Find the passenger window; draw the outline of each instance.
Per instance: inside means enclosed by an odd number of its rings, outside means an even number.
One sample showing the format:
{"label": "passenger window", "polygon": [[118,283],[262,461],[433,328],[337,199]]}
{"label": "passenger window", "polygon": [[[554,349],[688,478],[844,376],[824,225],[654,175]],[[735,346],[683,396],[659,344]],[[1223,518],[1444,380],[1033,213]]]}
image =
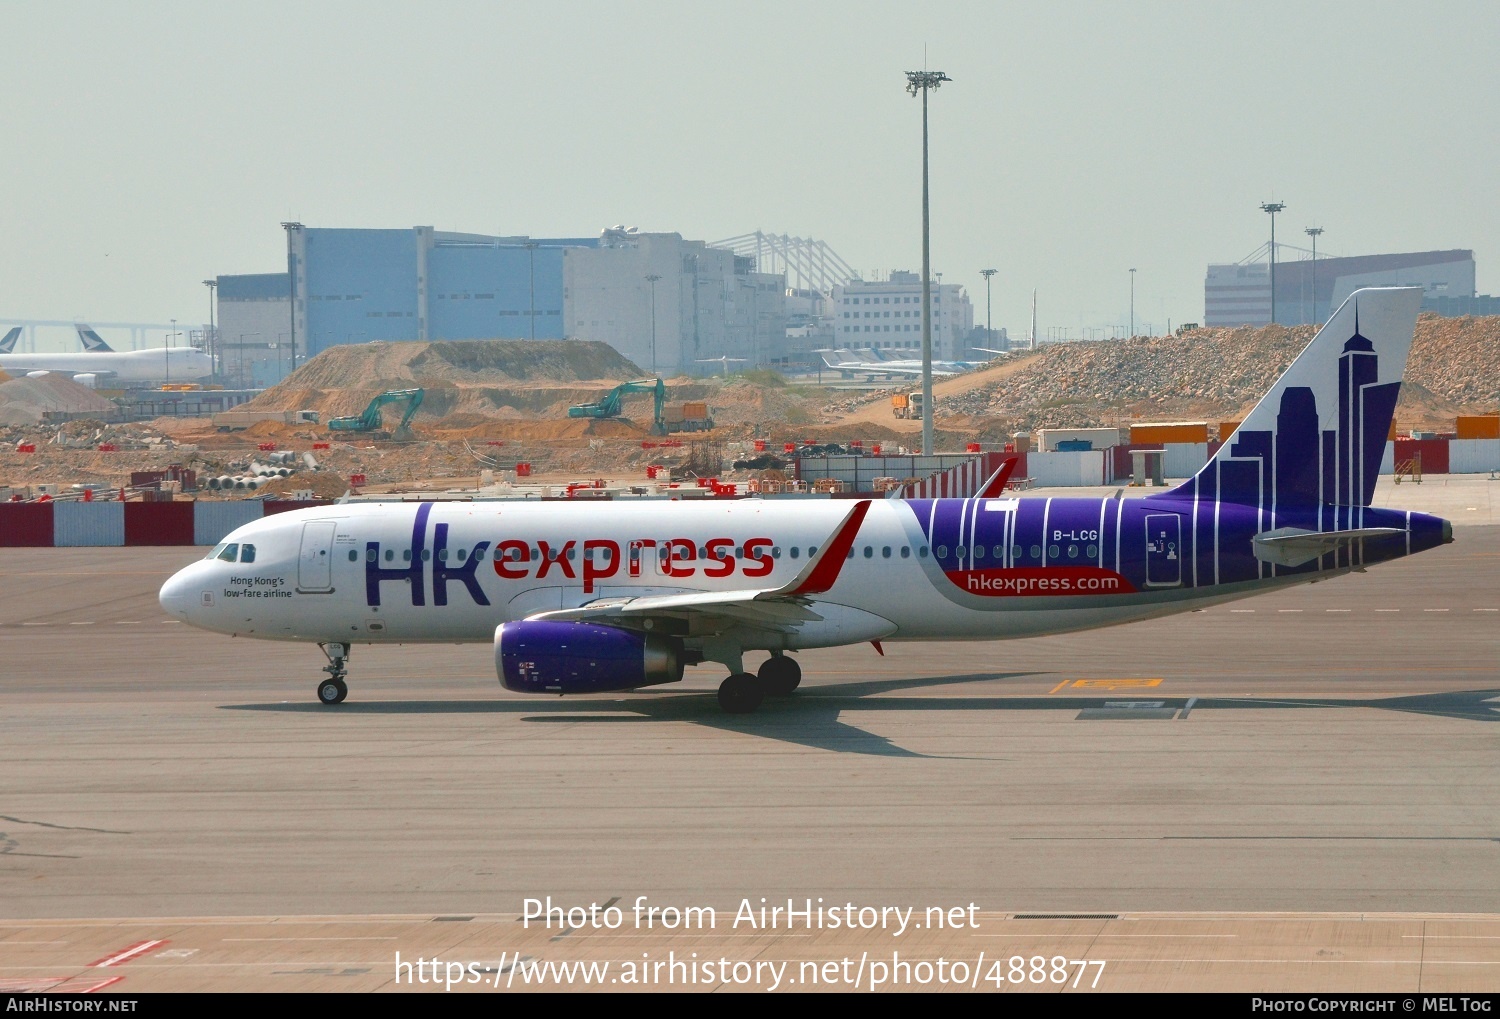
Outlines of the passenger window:
{"label": "passenger window", "polygon": [[1087,557],[1092,559],[1097,557],[1098,553],[1098,548],[1096,545],[1090,544],[1086,550]]}
{"label": "passenger window", "polygon": [[993,548],[993,557],[998,559],[1004,556],[1004,545],[995,545]]}
{"label": "passenger window", "polygon": [[892,551],[890,546],[886,546],[882,548],[882,557],[887,559],[891,558]]}
{"label": "passenger window", "polygon": [[1078,546],[1075,544],[1069,544],[1067,548],[1067,554],[1069,559],[1077,558],[1079,550]]}
{"label": "passenger window", "polygon": [[900,558],[906,559],[910,557],[910,547],[903,546],[900,550]]}
{"label": "passenger window", "polygon": [[464,548],[458,548],[456,551],[456,557],[457,561],[462,562],[466,560],[467,556],[467,550]]}
{"label": "passenger window", "polygon": [[1022,557],[1022,547],[1019,545],[1012,545],[1011,554],[1013,561]]}
{"label": "passenger window", "polygon": [[409,548],[405,550],[404,549],[402,555],[404,561],[409,562],[413,559],[412,552]]}
{"label": "passenger window", "polygon": [[448,558],[448,550],[445,548],[438,550],[438,557],[439,561],[446,562]]}
{"label": "passenger window", "polygon": [[242,563],[253,563],[255,560],[256,552],[254,544],[243,544],[240,549],[240,554],[239,561]]}
{"label": "passenger window", "polygon": [[354,549],[350,549],[348,553],[348,557],[349,561],[353,562],[358,560],[358,552]]}
{"label": "passenger window", "polygon": [[1049,548],[1048,552],[1049,558],[1055,559],[1058,558],[1060,553],[1059,546],[1053,543]]}
{"label": "passenger window", "polygon": [[818,547],[816,546],[810,546],[808,550],[808,554],[810,557],[816,554]]}
{"label": "passenger window", "polygon": [[575,559],[575,549],[569,547],[566,551],[566,558],[571,561]]}
{"label": "passenger window", "polygon": [[1032,545],[1030,548],[1030,558],[1040,558],[1042,553],[1041,547],[1038,545]]}
{"label": "passenger window", "polygon": [[431,557],[431,550],[424,548],[421,553],[421,558],[423,562],[430,561]]}
{"label": "passenger window", "polygon": [[388,562],[393,560],[395,554],[393,549],[385,549],[384,552],[384,559]]}
{"label": "passenger window", "polygon": [[927,546],[920,546],[918,550],[919,558],[927,558],[929,554],[929,550]]}
{"label": "passenger window", "polygon": [[239,547],[237,543],[228,543],[223,546],[218,558],[224,561],[231,562],[236,562]]}
{"label": "passenger window", "polygon": [[935,553],[938,558],[947,558],[948,547],[946,545],[937,546]]}
{"label": "passenger window", "polygon": [[796,546],[790,547],[790,556],[793,560],[799,558],[800,548]]}
{"label": "passenger window", "polygon": [[781,548],[778,546],[773,546],[772,551],[772,557],[775,559],[779,559],[781,556]]}
{"label": "passenger window", "polygon": [[974,548],[974,555],[976,559],[981,559],[985,557],[986,550],[983,546],[977,545]]}

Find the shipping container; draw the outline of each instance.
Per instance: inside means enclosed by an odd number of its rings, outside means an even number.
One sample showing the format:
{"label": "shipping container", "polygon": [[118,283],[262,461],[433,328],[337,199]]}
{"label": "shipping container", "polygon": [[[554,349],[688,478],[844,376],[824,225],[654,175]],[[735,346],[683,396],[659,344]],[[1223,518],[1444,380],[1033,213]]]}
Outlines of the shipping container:
{"label": "shipping container", "polygon": [[1112,466],[1111,458],[1107,458],[1104,450],[1067,452],[1031,452],[1027,458],[1028,473],[1038,487],[1083,487],[1109,484],[1112,480],[1112,472],[1106,475],[1106,469]]}
{"label": "shipping container", "polygon": [[1113,427],[1089,427],[1085,428],[1050,428],[1038,429],[1035,435],[1036,444],[1035,448],[1043,452],[1052,452],[1062,448],[1059,444],[1063,442],[1072,443],[1082,441],[1091,443],[1091,449],[1100,450],[1117,444],[1121,441],[1120,429]]}
{"label": "shipping container", "polygon": [[1170,422],[1166,423],[1143,423],[1131,425],[1129,442],[1133,445],[1152,443],[1158,444],[1173,443],[1206,443],[1208,439],[1208,427],[1206,422]]}
{"label": "shipping container", "polygon": [[1500,438],[1500,415],[1483,415],[1469,416],[1459,415],[1456,420],[1456,437],[1461,440],[1472,439],[1495,439]]}
{"label": "shipping container", "polygon": [[1218,441],[1222,443],[1227,440],[1237,429],[1241,423],[1240,421],[1220,421],[1218,428]]}

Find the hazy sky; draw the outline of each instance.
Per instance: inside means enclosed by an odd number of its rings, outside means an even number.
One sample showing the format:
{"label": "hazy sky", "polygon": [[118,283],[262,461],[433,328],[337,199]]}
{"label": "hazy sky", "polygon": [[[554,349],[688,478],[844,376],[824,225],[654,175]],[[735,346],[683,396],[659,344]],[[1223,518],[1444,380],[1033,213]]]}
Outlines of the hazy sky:
{"label": "hazy sky", "polygon": [[1305,226],[1324,226],[1319,255],[1472,247],[1482,293],[1497,291],[1500,147],[1493,121],[1500,80],[1500,4],[1472,3],[995,3],[667,2],[134,4],[0,1],[0,317],[201,322],[207,315],[206,277],[285,268],[284,219],[319,227],[413,227],[550,236],[592,235],[615,222],[707,241],[758,229],[824,240],[865,273],[920,267],[920,102],[904,93],[905,71],[926,66],[954,78],[931,97],[933,270],[967,286],[984,321],[983,267],[994,266],[994,324],[1024,333],[1032,287],[1039,291],[1040,325],[1078,329],[1126,321],[1131,267],[1135,267],[1137,321],[1201,320],[1205,264],[1245,257],[1269,234],[1261,201],[1285,201],[1277,239],[1306,244]]}

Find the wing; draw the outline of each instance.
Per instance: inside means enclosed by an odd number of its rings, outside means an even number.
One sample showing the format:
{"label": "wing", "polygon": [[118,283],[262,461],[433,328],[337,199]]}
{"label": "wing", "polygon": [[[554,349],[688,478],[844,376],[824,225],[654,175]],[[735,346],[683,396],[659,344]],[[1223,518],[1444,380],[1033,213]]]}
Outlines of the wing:
{"label": "wing", "polygon": [[823,620],[816,597],[833,588],[870,506],[870,500],[861,500],[852,508],[825,543],[791,582],[772,588],[599,599],[577,608],[548,611],[528,616],[528,620],[587,621],[633,629],[658,631],[686,636],[712,635],[739,625],[775,631],[794,631],[805,623]]}

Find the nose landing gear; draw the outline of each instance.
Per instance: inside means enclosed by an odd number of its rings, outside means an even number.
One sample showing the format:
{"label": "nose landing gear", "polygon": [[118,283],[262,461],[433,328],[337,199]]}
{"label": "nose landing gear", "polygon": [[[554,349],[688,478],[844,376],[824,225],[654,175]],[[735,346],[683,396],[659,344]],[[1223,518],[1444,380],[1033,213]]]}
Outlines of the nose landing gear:
{"label": "nose landing gear", "polygon": [[318,700],[325,705],[335,705],[345,700],[348,692],[345,681],[346,671],[345,667],[349,656],[349,646],[341,643],[320,643],[319,646],[330,663],[322,670],[328,674],[328,678],[320,682],[317,689]]}

